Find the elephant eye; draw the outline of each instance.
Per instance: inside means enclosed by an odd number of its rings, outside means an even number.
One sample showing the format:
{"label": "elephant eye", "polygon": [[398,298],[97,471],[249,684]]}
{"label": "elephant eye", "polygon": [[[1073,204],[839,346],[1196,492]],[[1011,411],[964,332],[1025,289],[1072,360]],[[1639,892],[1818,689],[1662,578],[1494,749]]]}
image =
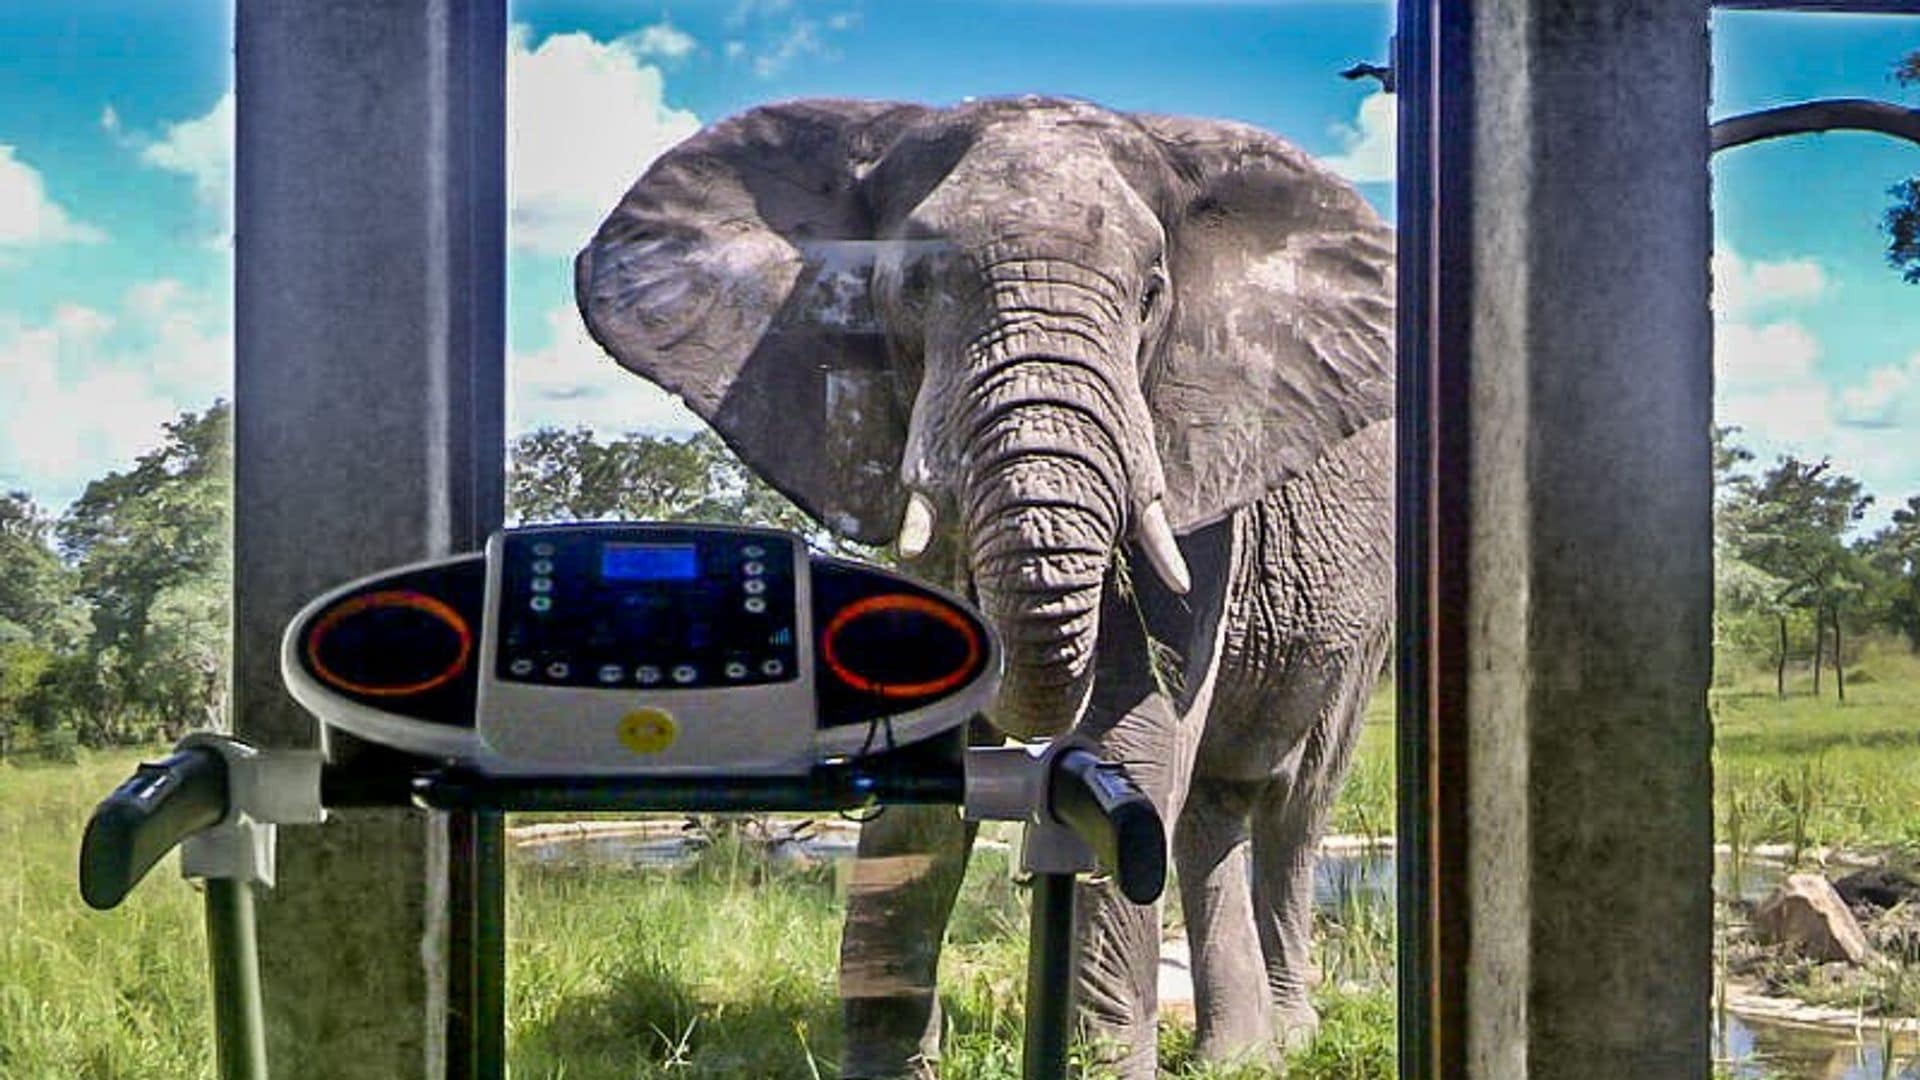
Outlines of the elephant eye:
{"label": "elephant eye", "polygon": [[1139,317],[1142,322],[1148,321],[1155,311],[1160,301],[1166,282],[1164,272],[1157,266],[1149,274],[1141,295]]}

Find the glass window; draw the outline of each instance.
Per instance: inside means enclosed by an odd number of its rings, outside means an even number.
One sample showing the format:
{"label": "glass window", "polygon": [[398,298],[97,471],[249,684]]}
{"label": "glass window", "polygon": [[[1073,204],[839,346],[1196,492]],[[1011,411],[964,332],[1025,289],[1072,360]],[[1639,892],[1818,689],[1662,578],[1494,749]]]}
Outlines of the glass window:
{"label": "glass window", "polygon": [[[1395,104],[1376,79],[1340,74],[1388,58],[1392,5],[740,1],[718,5],[516,2],[509,60],[509,515],[521,517],[724,517],[796,527],[819,543],[908,566],[989,597],[992,558],[940,546],[981,535],[1021,500],[1071,502],[1070,491],[1017,493],[1022,468],[1106,477],[1077,542],[1098,557],[1160,496],[1159,515],[1184,535],[1191,599],[1219,604],[1222,565],[1205,539],[1237,527],[1250,544],[1287,542],[1250,505],[1330,452],[1386,454],[1387,383],[1260,355],[1282,336],[1311,341],[1327,309],[1383,332],[1389,312]],[[512,994],[515,1070],[539,1072],[575,1051],[691,1063],[750,1053],[748,1072],[799,1075],[863,1053],[845,1033],[832,978],[899,958],[836,955],[844,903],[856,905],[878,871],[848,860],[853,830],[833,821],[796,840],[792,822],[700,820],[692,845],[675,827],[589,860],[691,860],[676,893],[650,876],[584,875],[557,846],[516,862]],[[1250,753],[1278,754],[1308,733],[1266,729],[1258,672],[1285,664],[1277,655],[1223,655],[1220,734],[1204,747],[1187,813],[1214,831],[1191,841],[1190,874],[1309,896],[1314,930],[1276,977],[1312,988],[1287,1000],[1283,1021],[1304,1026],[1317,1006],[1324,1036],[1356,1049],[1360,1075],[1389,1076],[1393,1066],[1392,688],[1308,754],[1352,758],[1351,775],[1300,785],[1329,841],[1311,881],[1286,879],[1278,787],[1225,778]],[[1025,942],[1025,891],[1008,885],[1010,830],[987,825],[973,856],[940,965],[948,1069],[1009,1075]],[[1323,510],[1351,526],[1349,591],[1378,590],[1381,637],[1352,643],[1316,677],[1368,693],[1381,669],[1392,574],[1390,521],[1342,503]],[[1182,1075],[1245,1033],[1216,1031],[1196,1048],[1186,926],[1196,895],[1170,887],[1162,918],[1161,1063]],[[1139,618],[1156,635],[1140,682],[1173,695],[1202,671],[1190,620]],[[1148,609],[1181,572],[1142,545],[1128,573]],[[1270,406],[1303,386],[1325,404],[1324,424],[1264,426]],[[580,979],[574,942],[587,924],[607,943],[592,979]],[[1242,935],[1234,961],[1265,987],[1258,936]],[[1391,334],[1381,332],[1360,361],[1391,371]],[[1029,568],[1070,594],[1063,559]],[[926,500],[909,515],[905,482]],[[1307,587],[1279,572],[1271,589]]]}
{"label": "glass window", "polygon": [[[1716,1052],[1739,1075],[1916,1076],[1916,1046],[1884,1025],[1920,1012],[1919,960],[1903,901],[1915,892],[1913,858],[1920,779],[1911,766],[1920,743],[1920,627],[1914,623],[1920,506],[1920,297],[1914,243],[1920,163],[1913,145],[1878,133],[1846,132],[1776,138],[1724,150],[1714,157],[1716,448],[1715,785],[1719,845]],[[1715,119],[1820,99],[1881,99],[1911,108],[1920,101],[1920,21],[1886,17],[1726,12],[1713,19]]]}

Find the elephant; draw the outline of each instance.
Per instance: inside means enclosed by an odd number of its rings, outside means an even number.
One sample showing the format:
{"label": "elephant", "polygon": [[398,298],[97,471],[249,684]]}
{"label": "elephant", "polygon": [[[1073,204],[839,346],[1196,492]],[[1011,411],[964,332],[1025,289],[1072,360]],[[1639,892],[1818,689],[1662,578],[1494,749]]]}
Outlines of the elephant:
{"label": "elephant", "polygon": [[[1211,1060],[1267,1054],[1312,1032],[1311,882],[1315,854],[1384,656],[1392,615],[1392,245],[1390,231],[1350,185],[1281,138],[1243,123],[1117,111],[1076,99],[1024,95],[942,106],[824,98],[763,105],[703,129],[650,164],[575,260],[576,299],[590,334],[620,365],[680,396],[752,468],[840,537],[896,548],[905,568],[972,598],[1005,643],[1005,676],[980,738],[1042,738],[1070,731],[1131,771],[1164,817],[1194,958],[1197,1053]],[[892,807],[863,828],[848,898],[840,977],[847,1077],[936,1075],[941,1024],[934,969],[974,832],[951,808]],[[1096,881],[1079,886],[1075,992],[1084,1031],[1129,1078],[1154,1075],[1161,914]]]}

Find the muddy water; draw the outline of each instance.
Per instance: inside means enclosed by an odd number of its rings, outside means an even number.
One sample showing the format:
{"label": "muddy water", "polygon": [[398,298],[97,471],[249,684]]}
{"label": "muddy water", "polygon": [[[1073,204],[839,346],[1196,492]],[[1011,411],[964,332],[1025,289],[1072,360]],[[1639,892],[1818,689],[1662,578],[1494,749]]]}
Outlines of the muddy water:
{"label": "muddy water", "polygon": [[[1728,1013],[1723,1026],[1716,1017],[1711,1041],[1715,1056],[1739,1080],[1791,1078],[1813,1080],[1920,1080],[1920,1047],[1905,1043],[1895,1048],[1889,1068],[1877,1033],[1856,1034],[1757,1021]],[[516,846],[515,858],[531,864],[579,863],[655,870],[687,864],[699,853],[700,841],[683,835],[591,836],[555,837]],[[1391,911],[1396,891],[1393,852],[1378,849],[1324,853],[1316,870],[1315,905],[1334,918],[1361,906],[1383,915]],[[847,829],[833,829],[807,839],[769,845],[773,859],[817,860],[851,857],[855,833]],[[1776,865],[1750,862],[1739,869],[1738,893],[1749,900],[1763,897],[1784,875]],[[1163,974],[1163,998],[1191,1000],[1183,947],[1170,948],[1170,966]],[[1731,869],[1722,862],[1716,886],[1726,895],[1734,891]]]}

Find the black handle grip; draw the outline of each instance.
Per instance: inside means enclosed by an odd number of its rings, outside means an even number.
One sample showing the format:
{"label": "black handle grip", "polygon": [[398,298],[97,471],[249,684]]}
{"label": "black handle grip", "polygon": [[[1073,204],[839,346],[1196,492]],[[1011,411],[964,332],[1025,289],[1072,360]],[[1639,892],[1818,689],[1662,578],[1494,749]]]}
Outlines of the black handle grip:
{"label": "black handle grip", "polygon": [[180,749],[159,763],[144,763],[95,809],[86,829],[81,849],[79,873],[82,898],[92,907],[103,911],[117,906],[158,860],[187,836],[222,821],[228,812],[228,784],[225,758],[212,747],[197,746]]}
{"label": "black handle grip", "polygon": [[1151,903],[1161,895],[1166,878],[1166,843],[1164,827],[1156,808],[1119,765],[1106,765],[1087,749],[1071,748],[1055,756],[1049,782],[1049,807],[1054,817],[1074,830],[1092,849],[1101,866],[1111,873],[1128,899],[1137,904]]}

